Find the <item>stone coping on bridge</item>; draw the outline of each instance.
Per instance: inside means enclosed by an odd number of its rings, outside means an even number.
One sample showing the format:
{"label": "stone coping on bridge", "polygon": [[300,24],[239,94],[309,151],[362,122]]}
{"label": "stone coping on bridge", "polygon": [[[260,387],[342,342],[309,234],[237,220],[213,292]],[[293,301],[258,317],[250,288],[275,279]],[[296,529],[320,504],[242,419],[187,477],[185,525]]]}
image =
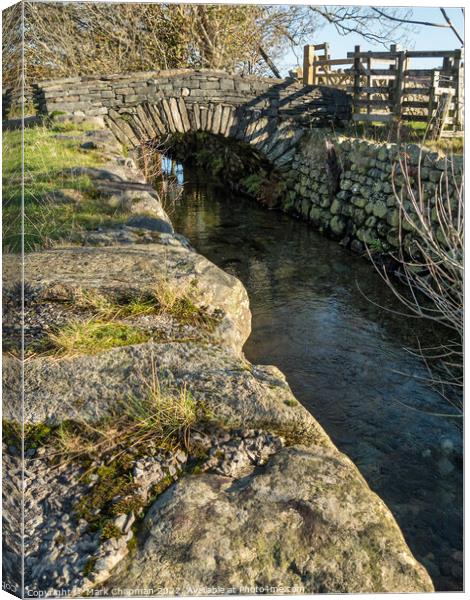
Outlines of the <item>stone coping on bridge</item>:
{"label": "stone coping on bridge", "polygon": [[[38,83],[39,86],[51,86],[56,85],[60,86],[64,83],[69,83],[101,80],[105,81],[122,80],[131,80],[153,78],[170,77],[187,74],[193,75],[198,74],[212,76],[227,76],[236,79],[247,81],[268,81],[274,84],[286,81],[286,79],[282,78],[265,77],[258,75],[234,73],[223,70],[198,68],[196,69],[185,68],[183,69],[152,70],[144,71],[135,71],[124,73],[86,75],[64,78],[56,78],[47,80],[43,80]],[[293,78],[286,78],[290,80],[297,81]]]}
{"label": "stone coping on bridge", "polygon": [[184,104],[219,105],[229,106],[246,111],[259,111],[259,115],[279,119],[293,119],[302,127],[349,120],[351,114],[350,97],[343,91],[331,88],[304,85],[293,79],[275,79],[227,73],[223,71],[182,69],[166,71],[152,71],[104,76],[94,78],[89,76],[67,78],[41,82],[33,86],[36,105],[41,113],[61,112],[91,116],[108,115],[111,109],[120,112],[144,104],[156,104],[165,99],[184,99]]}

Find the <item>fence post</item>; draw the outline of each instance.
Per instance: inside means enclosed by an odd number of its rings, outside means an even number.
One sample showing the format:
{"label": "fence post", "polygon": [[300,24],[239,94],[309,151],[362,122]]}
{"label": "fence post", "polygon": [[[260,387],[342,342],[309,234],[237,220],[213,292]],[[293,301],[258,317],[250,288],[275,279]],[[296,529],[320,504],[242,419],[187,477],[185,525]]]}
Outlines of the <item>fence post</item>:
{"label": "fence post", "polygon": [[435,130],[434,112],[435,104],[437,99],[437,95],[436,91],[439,85],[439,72],[436,70],[432,70],[430,84],[429,102],[428,109],[428,122],[430,133],[431,138],[434,138]]}
{"label": "fence post", "polygon": [[433,129],[433,138],[438,139],[440,138],[445,127],[449,111],[452,95],[449,93],[443,93],[438,95],[437,104],[435,119],[435,125]]}
{"label": "fence post", "polygon": [[313,45],[305,45],[304,48],[303,73],[303,85],[314,85],[315,75],[314,71],[315,51]]}
{"label": "fence post", "polygon": [[355,54],[353,66],[354,72],[353,95],[353,113],[357,114],[360,113],[360,108],[359,104],[360,96],[360,59],[359,55],[360,51],[360,46],[358,45],[354,47],[354,52]]}
{"label": "fence post", "polygon": [[398,123],[401,119],[402,113],[402,102],[404,82],[404,74],[405,60],[406,54],[404,51],[400,51],[397,58],[396,63],[395,93],[394,96],[394,109],[393,111],[395,119]]}
{"label": "fence post", "polygon": [[[324,78],[323,85],[327,85],[327,86],[331,84],[330,77],[330,70],[329,65],[325,65],[323,66]],[[324,60],[328,60],[330,59],[329,52],[329,45],[326,41],[324,44]]]}
{"label": "fence post", "polygon": [[461,69],[461,50],[459,49],[455,51],[453,62],[453,83],[455,86],[455,91],[453,99],[454,101],[454,131],[460,131],[462,126],[462,115],[461,102],[463,87],[463,69]]}
{"label": "fence post", "polygon": [[[391,114],[393,114],[393,110],[395,103],[395,80],[391,78],[387,82],[388,91],[389,109]],[[389,71],[396,70],[396,58],[395,56],[397,47],[396,44],[390,44],[390,57],[394,62],[389,65]]]}

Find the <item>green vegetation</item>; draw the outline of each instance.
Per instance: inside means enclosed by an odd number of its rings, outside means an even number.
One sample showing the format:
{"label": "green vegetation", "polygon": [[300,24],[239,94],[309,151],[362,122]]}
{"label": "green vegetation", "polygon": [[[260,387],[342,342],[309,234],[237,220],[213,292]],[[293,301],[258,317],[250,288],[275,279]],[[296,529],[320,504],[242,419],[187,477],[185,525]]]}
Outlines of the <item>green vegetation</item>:
{"label": "green vegetation", "polygon": [[[60,426],[56,433],[57,456],[66,460],[78,460],[88,467],[87,480],[92,482],[91,475],[96,480],[89,492],[78,502],[75,508],[79,516],[88,522],[91,530],[101,532],[102,540],[120,536],[122,532],[112,523],[115,516],[132,512],[138,516],[146,505],[171,485],[173,479],[168,473],[153,488],[148,498],[142,496],[139,486],[133,480],[132,469],[138,456],[147,456],[149,443],[153,443],[155,449],[176,451],[181,446],[187,447],[189,432],[196,422],[207,418],[207,412],[203,405],[197,403],[185,385],[177,388],[162,388],[154,371],[149,386],[148,394],[143,398],[132,398],[125,401],[114,414],[99,424],[77,423],[66,423]],[[94,466],[99,461],[99,466]]]}
{"label": "green vegetation", "polygon": [[164,492],[173,482],[173,478],[168,474],[162,478],[159,483],[154,486],[154,490],[153,495],[154,498],[158,496]]}
{"label": "green vegetation", "polygon": [[383,241],[379,239],[374,239],[370,240],[367,246],[369,250],[372,254],[380,254],[384,252],[384,248]]}
{"label": "green vegetation", "polygon": [[101,540],[105,540],[113,538],[118,538],[122,536],[122,532],[121,531],[117,526],[110,522],[107,522],[102,529],[101,536]]}
{"label": "green vegetation", "polygon": [[20,424],[3,419],[2,424],[2,430],[3,442],[8,446],[16,447],[17,449],[21,447],[22,437],[24,437],[24,442],[25,450],[31,449],[35,449],[47,443],[55,432],[55,428],[44,423],[32,424],[25,424],[23,430]]}
{"label": "green vegetation", "polygon": [[84,568],[83,571],[83,577],[88,577],[93,571],[98,558],[95,557],[91,557],[86,563]]}
{"label": "green vegetation", "polygon": [[180,287],[168,284],[165,280],[160,280],[155,287],[153,293],[155,299],[161,311],[172,316],[182,324],[189,325],[197,325],[208,330],[212,331],[217,323],[217,317],[209,314],[195,304],[194,298],[197,293],[193,286]]}
{"label": "green vegetation", "polygon": [[284,438],[285,446],[302,445],[308,446],[315,445],[324,445],[325,441],[323,436],[318,434],[315,428],[310,424],[301,422],[293,423],[283,426],[267,422],[264,424],[260,424],[260,429],[265,429],[272,434],[277,435]]}
{"label": "green vegetation", "polygon": [[24,431],[25,433],[25,447],[30,448],[37,448],[47,443],[54,430],[54,428],[44,423],[39,423],[37,424],[25,425]]}
{"label": "green vegetation", "polygon": [[272,164],[251,145],[235,139],[225,138],[206,132],[195,132],[197,133],[173,134],[169,143],[171,157],[180,162],[185,162],[185,164],[204,174],[204,181],[210,173],[209,183],[215,186],[228,186],[234,191],[248,194],[262,203],[272,207],[277,206],[286,190],[286,181],[284,176],[276,170]]}
{"label": "green vegetation", "polygon": [[131,539],[127,542],[127,546],[129,553],[135,553],[136,550],[138,545],[137,540],[137,536],[135,532]]}
{"label": "green vegetation", "polygon": [[75,321],[68,324],[62,328],[55,334],[50,334],[50,339],[56,348],[62,354],[71,355],[84,353],[85,354],[95,354],[116,347],[142,343],[149,340],[150,336],[140,329],[123,323],[115,322],[105,322],[98,320],[90,320],[85,322]]}
{"label": "green vegetation", "polygon": [[4,444],[10,447],[18,448],[21,446],[22,434],[22,428],[20,424],[15,422],[4,419],[2,419],[2,440]]}
{"label": "green vegetation", "polygon": [[447,138],[442,138],[438,140],[429,139],[427,123],[418,121],[412,121],[401,124],[399,133],[388,124],[375,122],[365,124],[361,123],[356,123],[347,129],[346,134],[356,137],[373,141],[377,143],[384,142],[396,143],[397,141],[401,143],[414,143],[419,144],[436,151],[441,151],[448,154],[450,153],[459,154],[463,153],[463,137]]}
{"label": "green vegetation", "polygon": [[259,172],[262,167],[268,172],[270,164],[250,145],[231,138],[224,138],[208,132],[190,132],[185,134],[173,134],[170,141],[171,155],[177,161],[184,161],[197,169],[203,169],[214,177],[214,184],[221,175],[228,176],[231,181],[236,181],[250,174]]}
{"label": "green vegetation", "polygon": [[217,322],[217,317],[209,314],[203,309],[196,305],[197,291],[194,284],[182,285],[171,284],[163,279],[156,281],[153,291],[136,295],[122,296],[118,298],[107,297],[95,291],[83,290],[76,292],[70,303],[70,308],[88,309],[94,311],[99,319],[103,321],[142,315],[155,314],[169,314],[184,325],[198,325],[207,330],[212,330]]}
{"label": "green vegetation", "polygon": [[[153,291],[135,295],[134,293],[120,296],[107,296],[94,290],[76,289],[70,292],[69,296],[59,302],[70,314],[69,320],[64,325],[52,327],[52,331],[43,334],[28,342],[24,352],[27,357],[42,355],[53,355],[59,358],[85,354],[93,355],[117,347],[139,344],[154,340],[164,340],[169,339],[159,329],[158,316],[169,315],[182,326],[195,326],[198,330],[191,339],[198,339],[206,333],[213,332],[221,316],[216,312],[210,315],[205,308],[196,305],[197,292],[194,285],[175,286],[161,280],[155,286]],[[21,350],[16,340],[5,340],[4,351],[20,357]],[[155,320],[138,321],[143,315],[154,316]]]}
{"label": "green vegetation", "polygon": [[118,317],[122,318],[130,316],[137,316],[145,314],[159,313],[159,306],[155,295],[149,293],[145,294],[124,296],[117,298],[106,296],[94,290],[78,289],[80,290],[74,290],[73,295],[68,303],[70,308],[87,310],[91,310],[102,320],[109,319],[113,319]]}
{"label": "green vegetation", "polygon": [[[132,482],[131,475],[119,465],[114,465],[113,468],[108,468],[106,472],[96,473],[99,477],[97,481],[88,493],[82,497],[75,507],[77,514],[89,523],[90,530],[94,531],[101,530],[101,535],[103,539],[108,539],[111,537],[119,537],[121,532],[114,525],[112,521],[114,517],[119,514],[115,509],[116,497],[124,498],[138,496],[138,486]],[[142,498],[138,503],[136,497],[135,506],[140,510],[144,504]]]}
{"label": "green vegetation", "polygon": [[[148,391],[143,396],[126,398],[116,408],[112,415],[98,424],[92,426],[85,421],[78,423],[66,423],[60,426],[55,435],[58,448],[58,454],[67,459],[82,459],[86,461],[98,458],[103,462],[96,473],[101,477],[114,476],[116,467],[113,463],[118,459],[117,464],[125,468],[129,467],[140,453],[147,454],[149,441],[167,450],[174,450],[183,445],[188,446],[190,428],[198,421],[210,419],[211,415],[201,403],[196,401],[185,385],[177,387],[161,387],[154,369],[150,381],[144,381]],[[132,447],[132,456],[127,453]]]}
{"label": "green vegetation", "polygon": [[[85,469],[84,481],[93,484],[86,494],[77,503],[74,508],[79,517],[86,520],[91,531],[99,531],[103,540],[119,537],[123,535],[113,522],[116,516],[133,512],[136,517],[142,516],[144,508],[171,485],[174,479],[167,472],[145,497],[140,487],[134,480],[132,471],[136,461],[141,456],[148,456],[150,443],[154,452],[175,452],[179,448],[188,447],[189,433],[197,422],[202,423],[211,417],[203,403],[197,403],[185,385],[170,387],[161,386],[154,369],[146,393],[142,398],[131,398],[123,401],[113,414],[97,423],[89,423],[85,421],[66,421],[53,428],[43,423],[25,426],[25,448],[35,448],[45,443],[49,444],[49,456],[56,464],[63,464],[71,461],[80,463]],[[21,426],[5,420],[3,426],[5,444],[21,447]],[[94,564],[91,559],[85,570],[92,572]]]}
{"label": "green vegetation", "polygon": [[[123,211],[106,205],[97,197],[90,177],[72,174],[71,169],[75,167],[98,167],[104,162],[98,151],[81,151],[77,140],[72,137],[93,128],[93,124],[85,122],[79,126],[72,123],[56,123],[48,121],[44,125],[24,129],[24,245],[27,252],[50,246],[55,241],[68,238],[76,231],[121,223],[128,217]],[[6,251],[17,252],[21,249],[22,161],[21,149],[22,135],[21,130],[3,131],[3,246]],[[53,194],[58,190],[75,192],[76,200],[60,201]],[[64,134],[58,139],[57,134]]]}
{"label": "green vegetation", "polygon": [[261,193],[264,181],[265,181],[266,174],[263,170],[262,172],[252,174],[247,177],[243,179],[244,186],[249,194],[256,197]]}
{"label": "green vegetation", "polygon": [[297,400],[293,399],[287,399],[283,402],[288,406],[291,407],[295,407],[299,404]]}
{"label": "green vegetation", "polygon": [[198,307],[193,299],[194,289],[187,291],[188,287],[172,286],[163,281],[159,281],[152,292],[116,298],[106,297],[98,292],[83,290],[75,291],[67,306],[72,310],[93,310],[94,316],[86,320],[76,318],[28,347],[28,353],[55,353],[61,356],[72,356],[78,354],[95,354],[116,347],[145,343],[157,335],[150,330],[122,321],[126,318],[152,314],[156,315],[169,314],[182,325],[196,325],[206,331],[213,331],[219,317],[207,313],[203,308]]}

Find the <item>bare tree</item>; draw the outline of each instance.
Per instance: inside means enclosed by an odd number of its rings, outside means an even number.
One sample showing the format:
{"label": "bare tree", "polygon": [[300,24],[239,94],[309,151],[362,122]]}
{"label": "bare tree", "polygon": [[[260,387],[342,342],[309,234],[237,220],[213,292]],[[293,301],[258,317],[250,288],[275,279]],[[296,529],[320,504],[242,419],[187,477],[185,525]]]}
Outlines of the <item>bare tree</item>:
{"label": "bare tree", "polygon": [[385,8],[377,12],[373,7],[361,6],[310,6],[310,10],[328,24],[333,25],[338,33],[342,35],[358,34],[370,43],[386,45],[391,42],[403,41],[410,32],[409,19],[413,11],[409,9]]}
{"label": "bare tree", "polygon": [[[371,43],[387,45],[390,41],[405,41],[412,28],[420,25],[450,28],[459,36],[446,11],[441,9],[445,21],[437,23],[414,20],[410,9],[344,6],[182,4],[154,4],[144,3],[126,4],[99,2],[24,2],[24,53],[27,81],[82,74],[123,72],[196,66],[250,73],[272,73],[280,75],[275,61],[285,54],[287,47],[295,48],[317,37],[322,24],[332,24],[341,35],[358,34]],[[5,10],[3,33],[4,87],[20,87],[18,67],[21,63],[21,29],[15,19],[21,24],[21,8],[19,4],[16,9]]]}
{"label": "bare tree", "polygon": [[22,44],[22,7],[20,3],[5,9],[2,14],[2,84],[4,88],[13,87],[18,90],[21,90],[23,75]]}
{"label": "bare tree", "polygon": [[444,8],[440,8],[440,10],[447,24],[451,29],[462,45],[464,45],[464,41],[462,37],[461,37],[453,23],[449,17],[446,10]]}
{"label": "bare tree", "polygon": [[[312,36],[316,26],[316,19],[301,6],[152,4],[119,4],[79,2],[25,2],[24,7],[24,53],[26,77],[30,82],[66,76],[188,67],[200,67],[229,70],[247,73],[276,73],[275,59],[285,51],[287,44],[296,45],[302,43]],[[21,56],[22,42],[11,22],[15,15],[21,26],[21,10],[9,12],[5,20],[3,48],[4,56]],[[12,60],[5,69],[4,86],[18,88],[19,74],[15,69],[22,61]]]}
{"label": "bare tree", "polygon": [[347,35],[352,33],[360,35],[366,40],[372,43],[386,45],[392,41],[396,42],[405,41],[408,35],[414,31],[415,26],[420,26],[438,28],[450,28],[463,46],[464,42],[444,8],[439,9],[446,22],[425,21],[413,18],[413,9],[399,8],[378,8],[371,6],[313,6],[309,9],[335,28],[340,34]]}

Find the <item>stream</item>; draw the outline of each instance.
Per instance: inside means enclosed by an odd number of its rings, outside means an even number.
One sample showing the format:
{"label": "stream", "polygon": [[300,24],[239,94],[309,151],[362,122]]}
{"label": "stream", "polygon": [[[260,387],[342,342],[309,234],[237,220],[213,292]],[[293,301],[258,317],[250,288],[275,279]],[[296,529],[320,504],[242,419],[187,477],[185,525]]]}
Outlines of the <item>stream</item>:
{"label": "stream", "polygon": [[338,447],[354,461],[372,489],[384,500],[394,515],[415,557],[426,566],[438,591],[462,591],[462,524],[463,518],[462,435],[454,420],[431,413],[451,413],[451,407],[426,385],[427,372],[420,360],[405,348],[416,348],[416,340],[429,341],[429,325],[419,320],[399,316],[391,312],[404,310],[369,262],[316,232],[312,227],[280,212],[267,210],[254,201],[207,184],[186,171],[182,193],[167,210],[177,231],[186,236],[198,251],[220,267],[241,280],[248,291],[253,319],[252,332],[244,348],[245,355],[253,364],[274,364],[283,371],[295,395],[320,423]]}

